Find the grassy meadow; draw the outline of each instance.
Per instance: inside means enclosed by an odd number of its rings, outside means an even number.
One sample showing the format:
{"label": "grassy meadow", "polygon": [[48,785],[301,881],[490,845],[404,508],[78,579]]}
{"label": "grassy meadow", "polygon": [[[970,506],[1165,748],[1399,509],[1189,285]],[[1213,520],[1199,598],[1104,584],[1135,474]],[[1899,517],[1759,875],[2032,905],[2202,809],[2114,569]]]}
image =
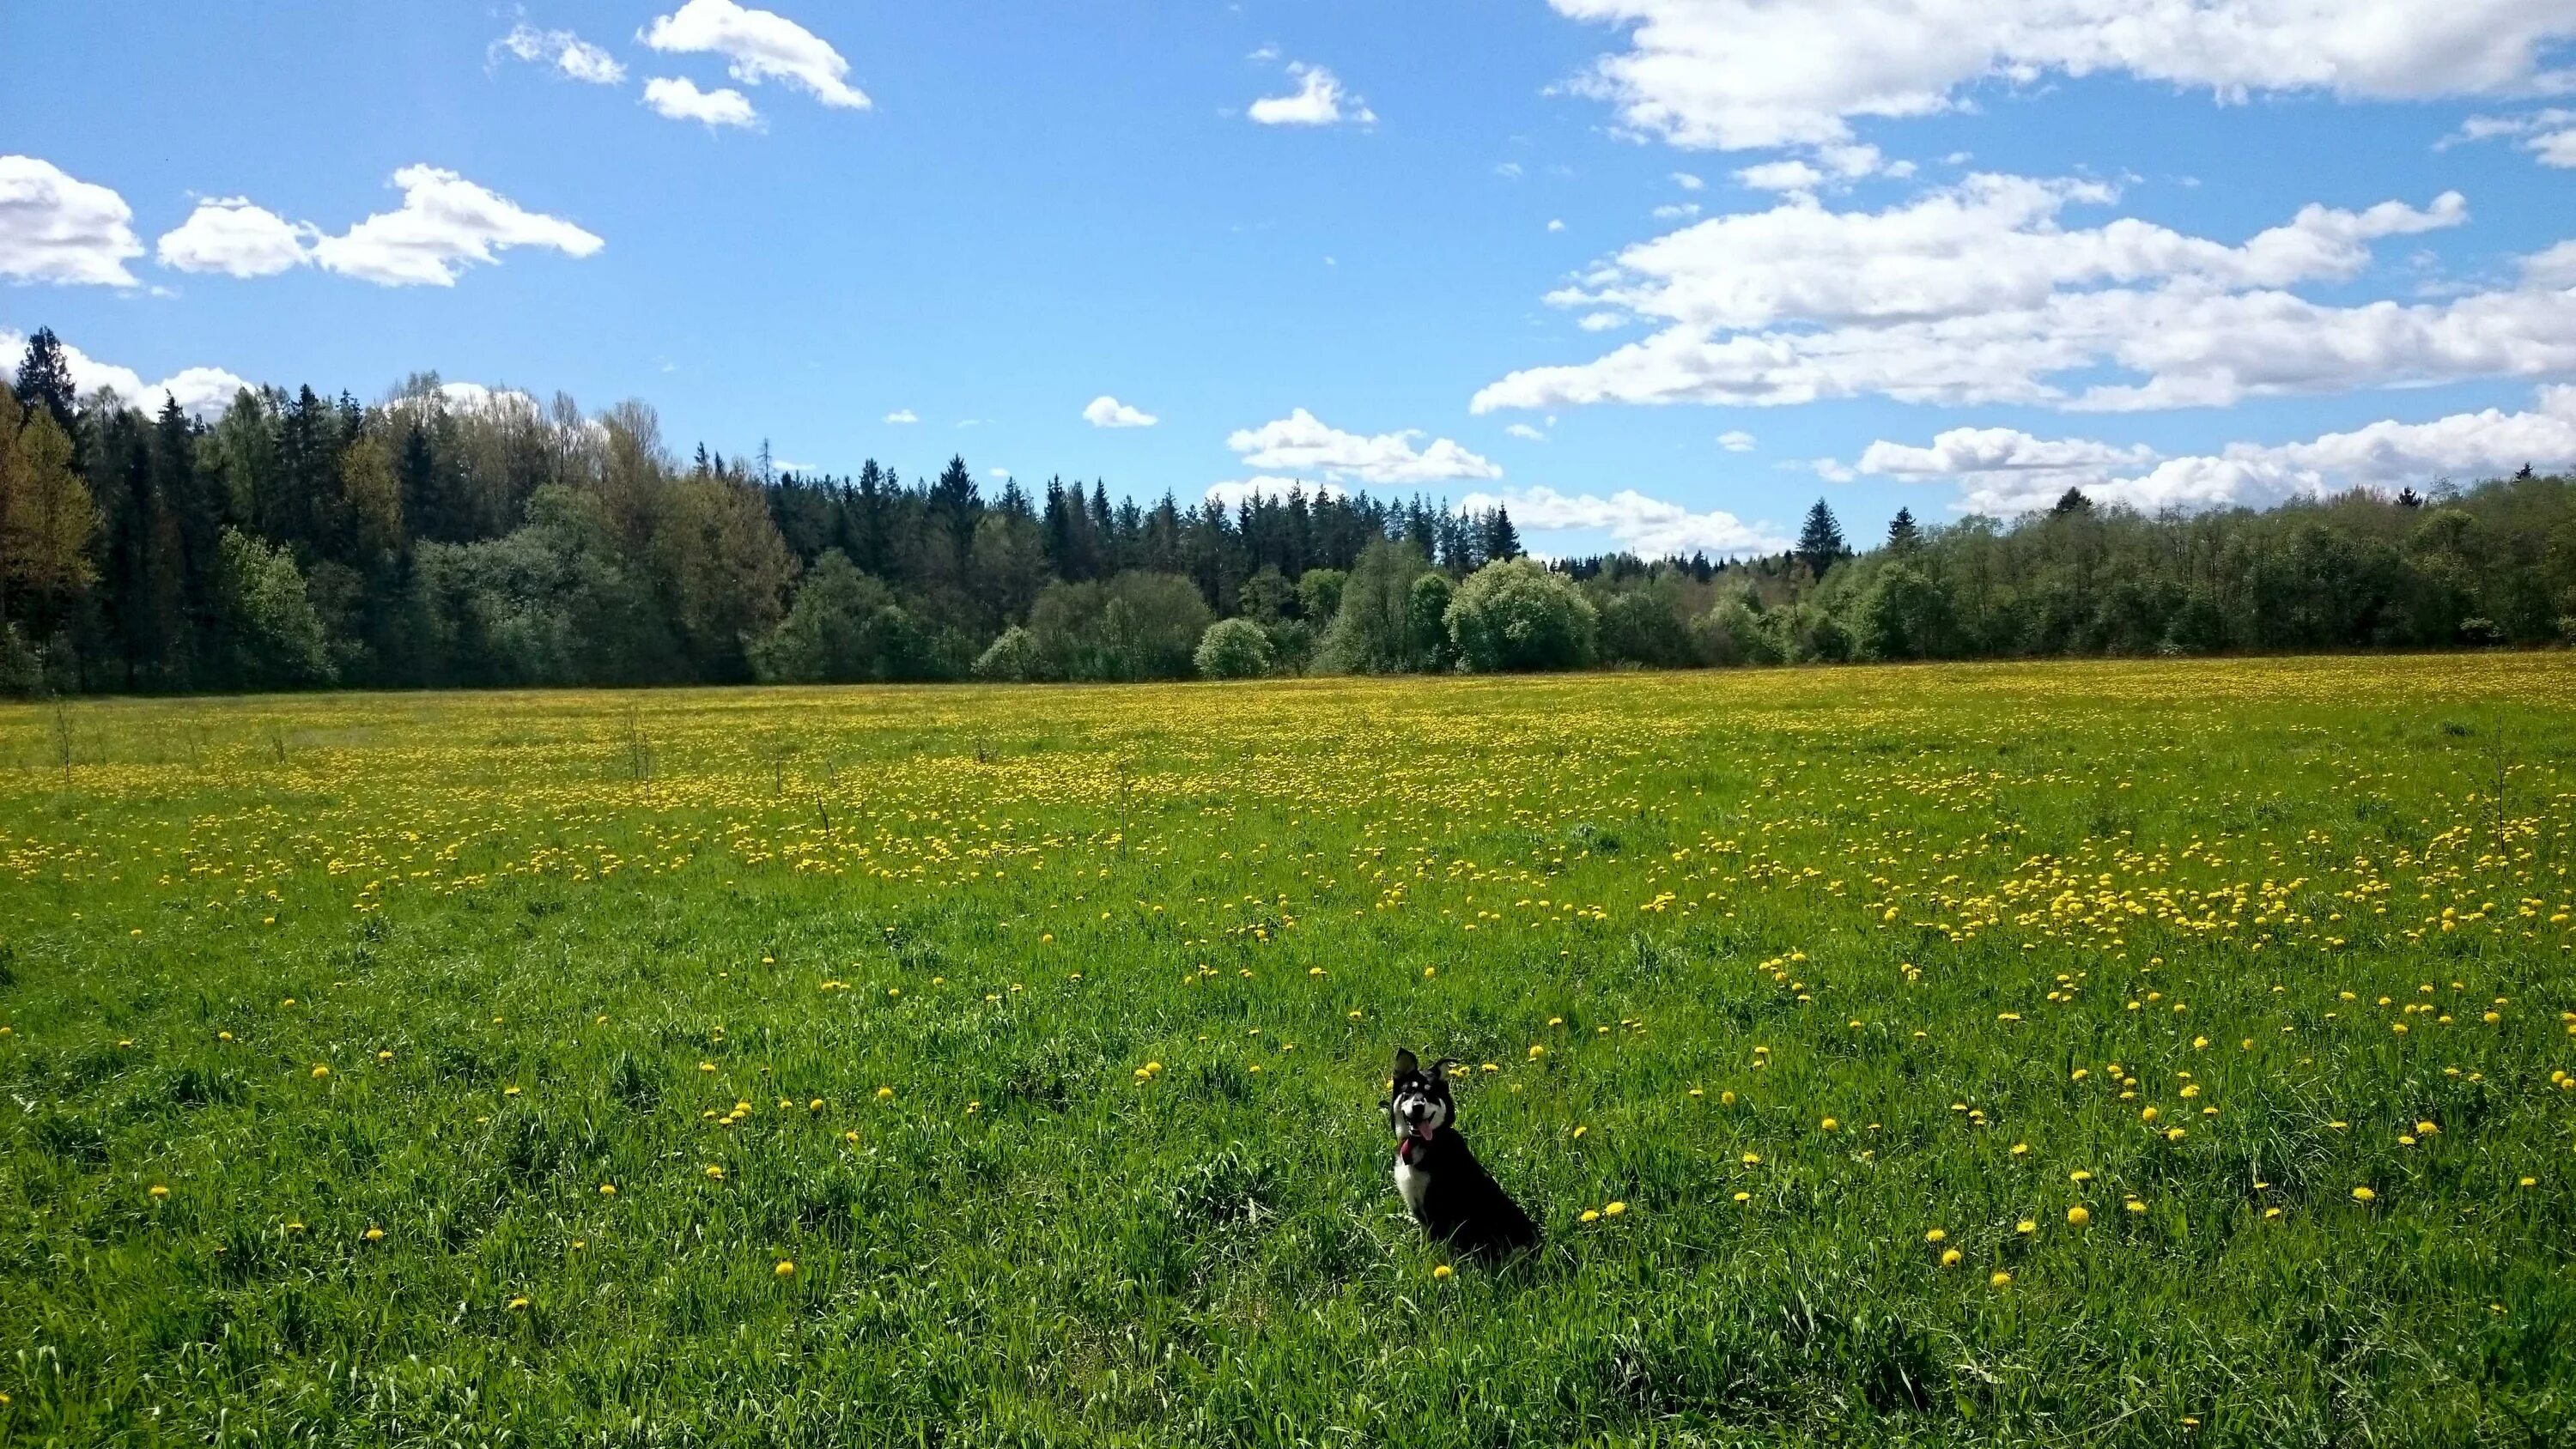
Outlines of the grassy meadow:
{"label": "grassy meadow", "polygon": [[[1155,686],[327,696],[0,706],[0,1444],[2245,1444],[2566,1444],[2576,1433],[2576,840],[2576,656],[2554,654]],[[1461,1126],[1549,1236],[1541,1259],[1499,1272],[1449,1262],[1401,1215],[1378,1100],[1395,1046],[1460,1059]]]}

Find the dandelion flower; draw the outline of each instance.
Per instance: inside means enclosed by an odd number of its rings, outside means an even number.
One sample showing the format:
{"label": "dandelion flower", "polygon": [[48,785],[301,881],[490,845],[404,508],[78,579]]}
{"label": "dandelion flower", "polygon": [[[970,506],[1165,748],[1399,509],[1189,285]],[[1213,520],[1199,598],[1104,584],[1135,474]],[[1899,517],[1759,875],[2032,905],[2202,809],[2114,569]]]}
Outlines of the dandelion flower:
{"label": "dandelion flower", "polygon": [[1951,1248],[1944,1251],[1940,1256],[1939,1262],[1941,1267],[1948,1268],[1957,1266],[1963,1259],[1963,1254],[1959,1249]]}
{"label": "dandelion flower", "polygon": [[1946,1240],[1946,1232],[1943,1228],[1935,1227],[1925,1233],[1925,1242],[1936,1244]]}
{"label": "dandelion flower", "polygon": [[155,1199],[166,1199],[169,1194],[168,1188],[163,1185],[156,1184],[148,1189],[148,1195]]}
{"label": "dandelion flower", "polygon": [[2070,1206],[2065,1215],[2068,1225],[2079,1227],[2087,1226],[2090,1216],[2088,1208],[2081,1204]]}
{"label": "dandelion flower", "polygon": [[330,1068],[324,1064],[316,1064],[311,1071],[311,1076],[316,1079],[327,1078],[330,1074]]}
{"label": "dandelion flower", "polygon": [[529,1305],[529,1300],[522,1295],[509,1300],[507,1308],[512,1311],[525,1310]]}
{"label": "dandelion flower", "polygon": [[1441,1264],[1434,1267],[1431,1276],[1436,1280],[1447,1280],[1454,1276],[1454,1271],[1449,1264]]}
{"label": "dandelion flower", "polygon": [[889,1086],[880,1086],[875,1093],[876,1099],[881,1101],[891,1099],[894,1095],[893,1089]]}
{"label": "dandelion flower", "polygon": [[782,1278],[786,1278],[794,1276],[797,1270],[794,1261],[786,1259],[777,1260],[773,1271],[775,1276]]}
{"label": "dandelion flower", "polygon": [[614,1184],[604,1183],[599,1186],[599,1194],[604,1197],[613,1197],[617,1195],[617,1189]]}
{"label": "dandelion flower", "polygon": [[2016,1233],[2023,1235],[2031,1235],[2036,1233],[2037,1225],[2035,1221],[2030,1219],[2022,1219],[2016,1223]]}
{"label": "dandelion flower", "polygon": [[1738,1191],[1733,1196],[1733,1201],[1739,1204],[1749,1203],[1752,1195],[1746,1191]]}
{"label": "dandelion flower", "polygon": [[1615,1217],[1625,1213],[1627,1206],[1624,1201],[1614,1200],[1605,1205],[1603,1212],[1604,1216]]}
{"label": "dandelion flower", "polygon": [[363,1236],[366,1241],[372,1243],[382,1241],[385,1235],[383,1229],[379,1226],[371,1226],[365,1230]]}
{"label": "dandelion flower", "polygon": [[2355,1201],[2366,1204],[2375,1201],[2376,1195],[2375,1191],[2367,1186],[2356,1186],[2351,1190],[2351,1195]]}
{"label": "dandelion flower", "polygon": [[2011,1273],[1999,1269],[1992,1273],[1989,1280],[1991,1286],[1998,1288],[2009,1286],[2013,1280]]}
{"label": "dandelion flower", "polygon": [[1839,1123],[1836,1118],[1826,1117],[1820,1123],[1821,1131],[1832,1132],[1838,1130]]}
{"label": "dandelion flower", "polygon": [[1598,1220],[1601,1215],[1597,1210],[1587,1208],[1579,1214],[1578,1222],[1590,1223]]}

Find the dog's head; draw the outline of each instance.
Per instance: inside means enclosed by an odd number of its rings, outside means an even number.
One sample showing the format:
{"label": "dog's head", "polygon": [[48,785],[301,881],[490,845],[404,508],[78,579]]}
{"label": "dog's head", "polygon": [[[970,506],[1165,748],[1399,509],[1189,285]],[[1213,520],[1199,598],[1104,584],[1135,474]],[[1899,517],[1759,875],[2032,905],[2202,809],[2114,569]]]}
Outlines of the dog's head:
{"label": "dog's head", "polygon": [[1445,1073],[1450,1061],[1437,1061],[1425,1070],[1411,1050],[1399,1049],[1395,1055],[1391,1094],[1385,1106],[1395,1135],[1429,1141],[1439,1129],[1454,1122],[1455,1108]]}

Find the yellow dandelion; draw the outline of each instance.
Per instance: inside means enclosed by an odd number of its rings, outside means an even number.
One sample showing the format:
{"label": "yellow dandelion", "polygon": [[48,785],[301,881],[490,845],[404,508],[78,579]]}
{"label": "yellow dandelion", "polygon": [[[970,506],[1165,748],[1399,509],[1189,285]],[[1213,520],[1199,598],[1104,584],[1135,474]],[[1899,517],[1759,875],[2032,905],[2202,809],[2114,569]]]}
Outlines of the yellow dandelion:
{"label": "yellow dandelion", "polygon": [[1454,1276],[1454,1271],[1450,1265],[1446,1264],[1435,1265],[1431,1276],[1436,1280],[1448,1280]]}
{"label": "yellow dandelion", "polygon": [[2090,1219],[2089,1210],[2081,1203],[2068,1208],[2065,1217],[2069,1225],[2079,1227],[2087,1225]]}

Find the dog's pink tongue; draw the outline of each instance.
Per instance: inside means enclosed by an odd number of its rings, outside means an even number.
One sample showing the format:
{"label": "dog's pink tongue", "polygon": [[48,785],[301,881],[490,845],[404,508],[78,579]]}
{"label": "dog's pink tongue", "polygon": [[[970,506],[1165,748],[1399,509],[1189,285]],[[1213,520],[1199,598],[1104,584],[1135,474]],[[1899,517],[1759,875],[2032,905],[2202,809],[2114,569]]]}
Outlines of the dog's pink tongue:
{"label": "dog's pink tongue", "polygon": [[1418,1124],[1413,1130],[1414,1136],[1419,1140],[1427,1143],[1433,1139],[1434,1129],[1431,1124]]}

